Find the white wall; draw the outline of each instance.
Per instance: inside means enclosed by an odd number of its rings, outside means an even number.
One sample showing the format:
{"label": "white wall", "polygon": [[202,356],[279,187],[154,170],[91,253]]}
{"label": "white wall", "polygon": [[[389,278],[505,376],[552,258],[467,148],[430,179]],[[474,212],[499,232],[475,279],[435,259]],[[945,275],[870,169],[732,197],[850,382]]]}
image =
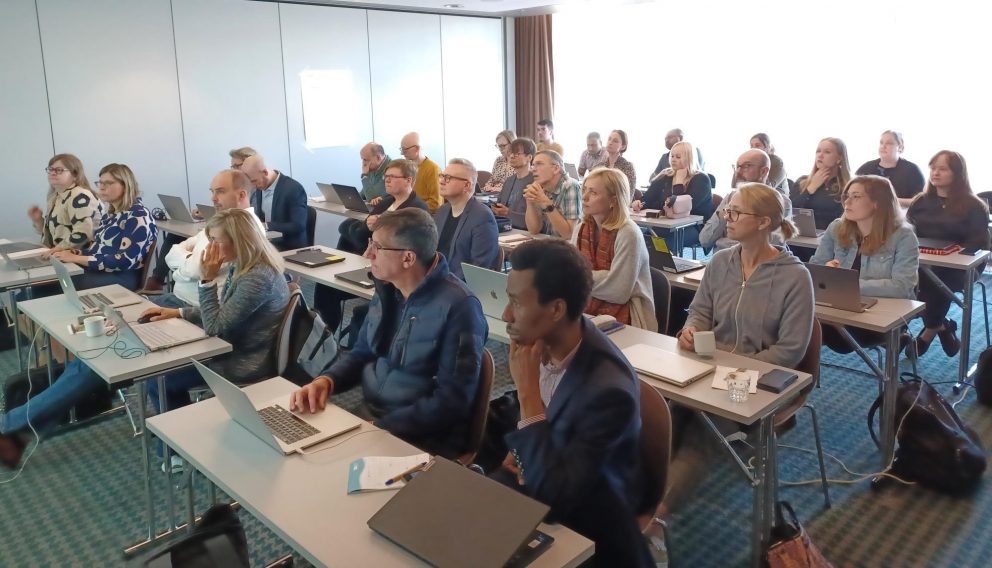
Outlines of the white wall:
{"label": "white wall", "polygon": [[[361,145],[373,139],[383,144],[391,156],[399,157],[399,137],[411,130],[420,131],[425,152],[440,164],[454,149],[487,167],[496,154],[490,143],[505,121],[500,20],[239,0],[3,0],[0,5],[0,110],[4,132],[0,155],[0,171],[4,172],[4,208],[0,210],[0,237],[27,237],[32,233],[25,212],[30,203],[42,203],[48,187],[43,169],[54,152],[71,152],[80,156],[92,181],[103,164],[122,162],[132,167],[150,206],[158,206],[157,193],[169,193],[196,201],[207,199],[210,177],[228,164],[228,150],[245,145],[257,148],[272,166],[299,180],[314,196],[316,180],[359,184]],[[349,131],[330,147],[307,145],[300,74],[308,70],[345,70],[351,72],[351,88],[332,98],[328,107],[348,119]],[[334,244],[337,218],[322,213],[318,217],[318,242]],[[486,89],[481,95],[470,88],[471,82]],[[469,48],[475,53],[450,53]]]}
{"label": "white wall", "polygon": [[229,167],[229,150],[250,145],[264,156],[268,165],[278,170],[290,171],[278,4],[237,0],[172,0],[172,5],[183,127],[191,203],[209,203],[209,183],[216,172]]}
{"label": "white wall", "polygon": [[836,0],[827,7],[786,0],[756,0],[752,2],[699,1],[691,3],[643,3],[590,12],[577,9],[555,14],[553,30],[556,91],[556,138],[565,145],[568,161],[578,160],[587,131],[623,128],[630,134],[629,159],[636,165],[639,180],[646,180],[663,151],[664,131],[680,126],[704,152],[708,170],[715,172],[720,190],[726,190],[731,166],[756,131],[769,133],[792,179],[811,172],[817,141],[831,135],[847,142],[852,170],[877,156],[879,133],[890,128],[905,133],[906,157],[927,172],[927,161],[943,147],[961,152],[967,160],[974,191],[992,190],[992,169],[986,161],[988,132],[992,129],[992,113],[988,112],[988,74],[984,54],[992,53],[988,23],[974,3],[949,0],[938,5],[915,1],[900,3]]}
{"label": "white wall", "polygon": [[34,234],[26,214],[27,209],[33,204],[44,207],[48,186],[43,168],[54,153],[40,40],[34,0],[6,0],[0,3],[0,86],[0,122],[3,134],[0,138],[0,170],[3,176],[2,192],[4,207],[0,209],[0,235],[10,238],[26,238]]}
{"label": "white wall", "polygon": [[98,178],[99,170],[108,163],[125,163],[132,169],[149,204],[157,204],[156,193],[186,195],[187,175],[179,103],[170,3],[166,0],[131,1],[127,0],[37,0],[55,151],[76,154],[82,161],[91,182]]}

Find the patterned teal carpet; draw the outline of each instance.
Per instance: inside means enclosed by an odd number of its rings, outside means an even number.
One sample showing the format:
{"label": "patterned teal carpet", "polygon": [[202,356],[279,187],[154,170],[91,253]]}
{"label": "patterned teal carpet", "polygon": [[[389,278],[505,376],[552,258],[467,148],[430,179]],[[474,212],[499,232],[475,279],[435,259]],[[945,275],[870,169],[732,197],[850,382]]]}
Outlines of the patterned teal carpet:
{"label": "patterned teal carpet", "polygon": [[[121,548],[144,537],[140,444],[123,413],[111,418],[72,429],[45,441],[31,458],[21,477],[0,487],[0,566],[124,566]],[[830,484],[833,507],[825,511],[819,484],[782,487],[780,497],[791,502],[816,543],[836,566],[873,567],[976,567],[989,565],[992,549],[987,527],[992,523],[992,490],[986,481],[976,494],[966,499],[950,498],[920,487],[891,486],[879,492],[872,491],[867,480],[852,484]],[[673,566],[690,567],[747,567],[749,556],[750,490],[743,476],[728,457],[712,469],[692,502],[670,521]],[[864,416],[877,393],[876,383],[864,375],[833,366],[866,369],[854,355],[842,356],[823,351],[822,387],[810,397],[819,414],[825,450],[841,459],[853,471],[869,473],[879,470],[879,455],[868,434]],[[253,566],[262,566],[292,551],[288,546],[245,512],[240,513],[248,534]],[[780,452],[782,482],[815,479],[818,475],[814,455],[783,447]],[[947,359],[936,343],[920,362],[921,373],[933,382],[953,380],[958,359]],[[959,414],[989,443],[992,439],[992,410],[976,404],[972,391],[958,407]],[[801,412],[797,427],[780,437],[780,444],[810,449],[814,448],[809,416]],[[496,391],[501,392],[508,386],[504,346],[489,342],[498,366]],[[976,321],[972,344],[973,361],[986,345],[980,304],[976,304]],[[0,377],[14,371],[13,352],[0,353]],[[835,461],[827,465],[830,478],[851,479]],[[163,473],[155,474],[158,495],[164,497],[167,478]],[[352,391],[337,401],[346,407],[356,404],[358,395]],[[197,491],[199,512],[204,511],[206,495],[201,481]],[[163,497],[158,506],[163,527],[166,503]],[[950,398],[950,385],[940,385],[936,388]],[[181,492],[177,493],[177,516],[181,511]]]}

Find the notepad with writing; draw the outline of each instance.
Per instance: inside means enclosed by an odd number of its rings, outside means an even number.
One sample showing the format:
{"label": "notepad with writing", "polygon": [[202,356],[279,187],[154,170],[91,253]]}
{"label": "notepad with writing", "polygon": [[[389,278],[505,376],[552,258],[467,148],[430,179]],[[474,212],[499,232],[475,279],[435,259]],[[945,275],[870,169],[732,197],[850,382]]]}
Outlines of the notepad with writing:
{"label": "notepad with writing", "polygon": [[348,488],[348,493],[402,488],[404,483],[385,484],[388,480],[406,471],[430,460],[430,455],[425,453],[408,456],[369,456],[355,460],[349,465]]}

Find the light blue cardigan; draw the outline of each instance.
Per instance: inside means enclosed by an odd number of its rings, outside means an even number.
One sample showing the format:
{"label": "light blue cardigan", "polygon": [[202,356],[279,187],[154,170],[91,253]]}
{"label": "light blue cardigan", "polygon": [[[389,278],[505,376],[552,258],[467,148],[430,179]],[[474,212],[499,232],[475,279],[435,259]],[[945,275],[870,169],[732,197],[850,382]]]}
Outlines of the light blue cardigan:
{"label": "light blue cardigan", "polygon": [[[878,251],[871,255],[863,255],[861,260],[860,279],[860,290],[862,295],[874,297],[916,299],[915,289],[918,283],[919,249],[918,239],[910,226],[901,224]],[[822,235],[819,246],[809,263],[822,265],[833,259],[839,260],[841,268],[851,268],[857,255],[858,249],[856,245],[841,247],[838,243],[836,234],[844,218],[840,218],[833,221]]]}

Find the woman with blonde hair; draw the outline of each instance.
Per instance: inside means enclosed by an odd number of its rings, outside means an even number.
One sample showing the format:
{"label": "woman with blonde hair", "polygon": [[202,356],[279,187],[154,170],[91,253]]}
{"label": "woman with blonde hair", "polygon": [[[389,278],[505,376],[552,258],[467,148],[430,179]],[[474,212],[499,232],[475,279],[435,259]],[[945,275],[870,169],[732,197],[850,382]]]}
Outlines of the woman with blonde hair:
{"label": "woman with blonde hair", "polygon": [[[896,193],[888,179],[875,175],[855,176],[847,185],[843,194],[844,214],[830,224],[824,233],[810,263],[859,271],[860,292],[863,296],[909,299],[914,299],[918,278],[919,256],[918,240],[912,228],[904,222]],[[831,326],[824,326],[823,343],[839,353],[853,352],[853,347]],[[860,344],[879,343],[882,335],[852,328],[848,330]]]}
{"label": "woman with blonde hair", "polygon": [[694,334],[698,331],[713,331],[719,349],[738,353],[777,365],[794,368],[806,353],[812,329],[814,313],[813,287],[809,273],[801,261],[785,248],[770,244],[769,238],[772,231],[779,229],[787,241],[796,233],[792,222],[784,218],[784,207],[781,195],[774,189],[764,184],[748,183],[737,189],[723,213],[727,221],[727,236],[739,242],[735,246],[715,253],[690,307],[686,324],[678,334],[680,348],[694,350]]}
{"label": "woman with blonde hair", "polygon": [[[208,365],[231,381],[237,383],[253,382],[273,375],[275,368],[273,345],[289,298],[289,289],[283,274],[283,259],[263,234],[249,211],[238,209],[227,209],[216,214],[206,223],[206,230],[210,243],[202,256],[201,267],[202,280],[199,289],[200,306],[177,309],[158,307],[148,309],[141,315],[155,321],[177,316],[202,326],[207,334],[217,336],[232,344],[232,354],[211,360]],[[174,408],[189,404],[188,389],[204,384],[198,372],[179,371],[167,381],[168,408]],[[220,295],[214,282],[224,263],[229,263],[229,276]],[[151,393],[156,405],[159,394],[153,383]]]}
{"label": "woman with blonde hair", "polygon": [[618,321],[651,331],[658,331],[653,298],[649,260],[642,233],[628,214],[630,190],[626,176],[621,170],[610,168],[597,168],[588,173],[583,182],[583,217],[573,233],[571,241],[592,264],[593,286],[591,297],[585,313],[592,315],[606,314],[615,317]]}
{"label": "woman with blonde hair", "polygon": [[131,169],[123,164],[112,163],[101,169],[98,184],[100,198],[107,206],[107,212],[102,218],[91,245],[81,250],[75,249],[54,250],[51,255],[63,262],[77,264],[85,269],[79,288],[90,288],[112,284],[119,284],[131,290],[137,290],[140,286],[140,274],[148,253],[156,238],[158,230],[149,210],[142,204],[138,184]]}
{"label": "woman with blonde hair", "polygon": [[851,178],[846,146],[841,139],[829,137],[821,140],[817,146],[813,168],[808,176],[801,176],[797,181],[797,190],[790,195],[793,209],[813,209],[817,229],[824,229],[842,214],[841,194]]}
{"label": "woman with blonde hair", "polygon": [[102,205],[93,193],[80,160],[74,154],[57,154],[50,159],[45,170],[48,176],[49,189],[45,213],[36,205],[29,208],[28,215],[36,232],[42,235],[42,244],[53,252],[57,250],[84,248],[92,242],[95,229],[99,223],[102,213]]}
{"label": "woman with blonde hair", "polygon": [[[689,195],[692,199],[692,207],[690,213],[707,219],[712,215],[715,208],[712,199],[712,185],[709,176],[700,170],[697,161],[697,153],[692,145],[686,141],[681,141],[674,144],[669,153],[670,167],[662,171],[653,179],[642,200],[637,200],[632,203],[633,210],[638,211],[643,208],[650,209],[662,209],[672,199],[681,195]],[[684,245],[690,246],[698,243],[698,227],[690,227],[683,230]],[[680,250],[675,254],[681,254]]]}

